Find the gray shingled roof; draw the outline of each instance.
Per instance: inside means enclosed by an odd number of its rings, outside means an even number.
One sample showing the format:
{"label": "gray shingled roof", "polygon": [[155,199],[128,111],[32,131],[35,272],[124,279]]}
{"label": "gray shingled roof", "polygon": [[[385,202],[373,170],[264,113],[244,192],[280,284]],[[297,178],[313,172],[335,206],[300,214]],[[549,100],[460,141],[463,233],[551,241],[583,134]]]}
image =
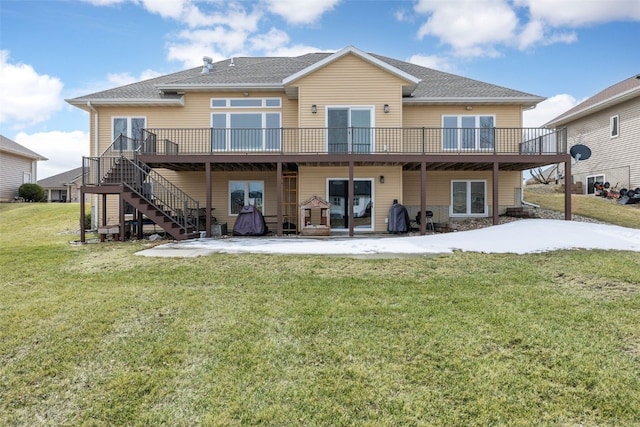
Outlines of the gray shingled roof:
{"label": "gray shingled roof", "polygon": [[607,88],[570,109],[555,118],[546,124],[546,126],[553,127],[566,124],[571,121],[624,101],[634,97],[640,97],[640,73]]}
{"label": "gray shingled roof", "polygon": [[83,167],[80,167],[73,169],[38,181],[38,185],[44,188],[62,188],[76,180],[82,175]]}
{"label": "gray shingled roof", "polygon": [[49,160],[41,155],[33,151],[2,135],[0,135],[0,151],[8,152],[35,160]]}
{"label": "gray shingled roof", "polygon": [[[68,100],[71,104],[81,106],[87,101],[112,100],[176,100],[179,95],[163,93],[160,89],[164,89],[167,93],[192,88],[222,88],[229,86],[236,89],[244,87],[281,87],[284,79],[313,65],[334,54],[330,53],[313,53],[295,57],[241,57],[231,59],[215,62],[210,73],[203,73],[201,67],[191,69],[120,87]],[[367,54],[421,80],[414,89],[411,100],[417,102],[422,101],[453,101],[457,99],[501,102],[521,102],[533,105],[545,99],[535,95],[435,70],[410,63],[374,54]]]}

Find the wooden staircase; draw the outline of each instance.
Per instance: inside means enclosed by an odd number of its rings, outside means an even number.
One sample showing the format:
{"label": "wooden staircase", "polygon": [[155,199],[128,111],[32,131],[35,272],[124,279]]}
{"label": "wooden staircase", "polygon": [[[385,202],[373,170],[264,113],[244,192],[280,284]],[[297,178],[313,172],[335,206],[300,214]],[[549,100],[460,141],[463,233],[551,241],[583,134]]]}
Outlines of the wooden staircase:
{"label": "wooden staircase", "polygon": [[84,158],[84,177],[98,177],[96,182],[90,182],[83,185],[85,191],[91,193],[90,187],[100,187],[99,194],[117,194],[136,209],[177,240],[183,240],[198,237],[199,233],[198,215],[199,207],[198,202],[189,196],[165,178],[147,165],[137,160],[137,152],[127,152],[113,148],[127,146],[122,140],[127,137],[119,136],[114,142],[99,158]]}

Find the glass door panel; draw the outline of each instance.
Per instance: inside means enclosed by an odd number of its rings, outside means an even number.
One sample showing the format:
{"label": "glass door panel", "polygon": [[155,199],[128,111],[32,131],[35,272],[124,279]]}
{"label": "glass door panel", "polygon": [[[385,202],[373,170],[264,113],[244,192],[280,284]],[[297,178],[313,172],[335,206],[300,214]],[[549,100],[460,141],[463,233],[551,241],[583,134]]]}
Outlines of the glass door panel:
{"label": "glass door panel", "polygon": [[349,122],[348,117],[348,108],[329,108],[327,115],[327,128],[328,146],[327,148],[329,153],[344,153],[348,152],[349,145],[348,144],[349,140],[348,131]]}
{"label": "glass door panel", "polygon": [[348,180],[329,180],[328,200],[331,204],[330,215],[330,224],[332,229],[349,229],[349,210],[352,209],[353,213],[354,228],[368,230],[372,229],[373,224],[372,219],[372,180],[354,180],[354,199],[349,204],[348,195]]}

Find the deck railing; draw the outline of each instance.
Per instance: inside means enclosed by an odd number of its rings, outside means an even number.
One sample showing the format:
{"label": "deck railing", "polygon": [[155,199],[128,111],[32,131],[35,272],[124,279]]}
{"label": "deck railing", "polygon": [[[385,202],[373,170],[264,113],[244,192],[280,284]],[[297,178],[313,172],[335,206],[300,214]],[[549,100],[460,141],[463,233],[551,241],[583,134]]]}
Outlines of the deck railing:
{"label": "deck railing", "polygon": [[346,128],[257,128],[253,129],[191,128],[144,128],[140,153],[164,155],[245,153],[300,154],[452,154],[458,153],[540,155],[563,154],[567,152],[566,129],[521,128],[371,128],[350,127]]}

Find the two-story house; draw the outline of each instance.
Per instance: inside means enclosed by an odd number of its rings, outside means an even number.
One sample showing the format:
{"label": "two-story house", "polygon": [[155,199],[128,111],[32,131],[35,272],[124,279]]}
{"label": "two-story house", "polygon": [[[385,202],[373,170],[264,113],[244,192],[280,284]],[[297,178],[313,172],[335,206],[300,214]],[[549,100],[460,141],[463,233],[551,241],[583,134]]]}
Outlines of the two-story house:
{"label": "two-story house", "polygon": [[[566,128],[570,147],[577,144],[585,145],[590,149],[591,155],[588,159],[577,161],[574,165],[571,174],[562,174],[574,183],[581,182],[584,194],[593,194],[595,182],[608,183],[614,188],[620,189],[624,188],[633,189],[640,187],[640,126],[640,75],[634,75],[601,91],[553,119],[546,126],[554,128]],[[560,164],[561,175],[564,168]]]}
{"label": "two-story house", "polygon": [[[329,223],[332,233],[386,232],[388,210],[395,198],[421,215],[421,233],[425,232],[425,211],[432,211],[436,222],[473,217],[493,217],[494,224],[507,208],[521,205],[522,170],[563,161],[570,169],[564,130],[522,128],[523,112],[544,100],[540,97],[347,47],[335,53],[315,53],[294,57],[238,57],[216,62],[204,57],[204,66],[72,99],[67,102],[90,112],[92,157],[84,159],[86,174],[82,192],[91,193],[101,222],[124,224],[126,211],[148,216],[178,239],[194,236],[196,227],[210,235],[213,220],[232,225],[243,205],[253,204],[274,221],[273,232],[282,235],[284,223],[301,227],[299,204],[315,196],[331,203]],[[570,219],[570,198],[566,196],[565,216]]]}

